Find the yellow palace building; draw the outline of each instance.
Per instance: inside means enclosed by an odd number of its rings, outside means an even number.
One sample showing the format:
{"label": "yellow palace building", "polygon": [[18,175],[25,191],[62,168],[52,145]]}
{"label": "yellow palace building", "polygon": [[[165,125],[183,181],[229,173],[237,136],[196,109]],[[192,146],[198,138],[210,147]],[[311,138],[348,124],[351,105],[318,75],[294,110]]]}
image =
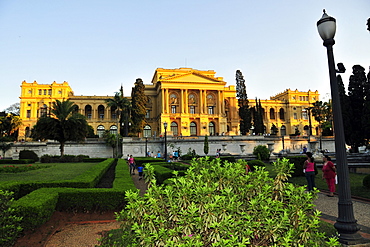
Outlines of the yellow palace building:
{"label": "yellow palace building", "polygon": [[[239,135],[239,117],[235,85],[227,86],[222,77],[216,77],[213,70],[203,71],[189,68],[169,69],[157,68],[150,84],[145,84],[145,93],[148,97],[146,120],[146,124],[143,130],[142,136],[150,137],[164,135],[164,122],[168,125],[167,134],[176,136],[227,135]],[[47,84],[29,83],[23,81],[21,85],[20,108],[20,116],[23,121],[23,126],[19,132],[19,139],[25,139],[30,136],[30,131],[39,117],[49,113],[50,107],[55,100],[64,100],[69,99],[77,105],[80,113],[86,116],[88,123],[93,127],[96,134],[100,136],[108,129],[112,133],[117,133],[118,120],[116,114],[116,109],[107,106],[105,100],[114,96],[75,96],[68,82]],[[307,134],[311,123],[313,134],[317,134],[317,123],[307,110],[310,104],[320,99],[318,92],[302,92],[288,89],[283,92],[272,97],[268,100],[261,100],[266,134],[271,133],[271,128],[273,124],[279,129],[278,135],[287,135],[295,133],[296,127],[302,135]],[[255,106],[255,101],[250,99],[249,106]]]}

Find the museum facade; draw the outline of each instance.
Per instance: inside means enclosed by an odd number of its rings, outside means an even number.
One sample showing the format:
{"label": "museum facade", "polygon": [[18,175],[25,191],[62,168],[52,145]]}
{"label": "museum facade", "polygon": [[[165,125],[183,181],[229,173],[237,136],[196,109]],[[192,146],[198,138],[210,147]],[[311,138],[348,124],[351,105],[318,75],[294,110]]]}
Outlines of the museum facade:
{"label": "museum facade", "polygon": [[[183,136],[228,135],[232,136],[239,135],[239,125],[238,104],[235,86],[231,85],[227,86],[222,77],[215,77],[216,72],[212,70],[199,70],[188,68],[169,69],[157,68],[150,84],[145,84],[145,93],[148,97],[148,102],[146,106],[146,122],[141,137],[155,137],[164,135],[164,123],[167,123],[166,134],[172,136]],[[117,127],[119,123],[116,109],[106,105],[105,100],[114,96],[75,96],[68,82],[45,84],[40,84],[35,81],[31,83],[23,81],[21,85],[20,108],[20,114],[23,124],[19,132],[19,139],[26,139],[30,137],[31,130],[39,117],[49,114],[52,103],[56,100],[70,100],[77,105],[79,113],[85,116],[88,122],[93,128],[95,133],[100,136],[108,129],[113,134],[117,133]],[[294,134],[297,128],[302,135],[308,135],[310,125],[312,129],[312,134],[318,135],[318,123],[309,113],[309,107],[315,102],[319,100],[319,91],[302,92],[288,89],[283,92],[264,100],[260,100],[263,110],[263,117],[266,134],[270,134],[273,125],[279,129],[277,135],[285,135]],[[249,106],[254,107],[256,102],[250,99]]]}

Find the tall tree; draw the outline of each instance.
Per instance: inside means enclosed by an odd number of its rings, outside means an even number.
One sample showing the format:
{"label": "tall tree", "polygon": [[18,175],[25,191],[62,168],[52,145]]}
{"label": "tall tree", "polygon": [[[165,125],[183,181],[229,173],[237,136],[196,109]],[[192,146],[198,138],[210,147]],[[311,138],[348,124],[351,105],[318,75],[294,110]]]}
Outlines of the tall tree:
{"label": "tall tree", "polygon": [[146,111],[146,105],[148,101],[148,97],[145,94],[145,86],[141,78],[136,79],[136,80],[134,88],[133,87],[131,95],[132,101],[132,109],[131,113],[133,122],[132,131],[135,135],[139,135],[139,133],[143,132],[144,124],[146,123],[145,119]]}
{"label": "tall tree", "polygon": [[358,148],[366,143],[364,136],[362,125],[362,121],[365,101],[365,87],[367,80],[365,70],[362,66],[358,65],[354,65],[352,68],[353,70],[349,80],[348,89],[348,98],[350,106],[349,107],[352,116],[350,120],[351,129],[349,134],[349,130],[345,130],[346,142],[351,147],[354,152],[358,152]]}
{"label": "tall tree", "polygon": [[367,81],[364,87],[365,97],[364,101],[364,105],[362,117],[362,123],[364,135],[365,138],[367,143],[369,143],[370,139],[370,69],[367,75]]}
{"label": "tall tree", "polygon": [[205,135],[204,144],[204,152],[206,156],[208,155],[209,151],[209,146],[208,137],[209,136]]}
{"label": "tall tree", "polygon": [[57,101],[53,103],[50,116],[46,116],[39,118],[33,130],[33,134],[32,135],[34,139],[49,139],[58,141],[60,144],[60,151],[62,157],[64,154],[64,146],[67,141],[84,141],[88,133],[88,124],[85,117],[75,111],[75,107],[74,103],[68,100],[64,101],[55,100]]}
{"label": "tall tree", "polygon": [[236,96],[238,100],[239,109],[240,125],[240,131],[242,135],[246,135],[249,131],[252,125],[251,122],[251,110],[249,106],[249,103],[246,91],[245,81],[241,71],[237,69],[236,74]]}
{"label": "tall tree", "polygon": [[119,119],[119,133],[123,136],[127,137],[128,136],[129,128],[131,106],[131,102],[128,98],[124,97],[123,91],[123,87],[121,85],[120,91],[115,93],[114,97],[110,99],[105,100],[105,101],[109,107],[115,108],[117,112],[117,116]]}
{"label": "tall tree", "polygon": [[253,120],[254,132],[256,135],[263,134],[264,132],[263,115],[263,111],[262,106],[260,100],[256,100],[258,99],[256,97],[255,102],[256,102],[253,113]]}

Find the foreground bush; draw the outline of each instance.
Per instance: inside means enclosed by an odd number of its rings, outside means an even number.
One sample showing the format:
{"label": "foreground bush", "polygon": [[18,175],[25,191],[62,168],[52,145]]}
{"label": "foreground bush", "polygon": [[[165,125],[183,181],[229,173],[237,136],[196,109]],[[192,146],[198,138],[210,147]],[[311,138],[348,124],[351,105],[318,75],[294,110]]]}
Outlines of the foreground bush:
{"label": "foreground bush", "polygon": [[316,197],[316,193],[305,193],[304,187],[298,187],[286,182],[293,167],[287,159],[279,160],[274,163],[276,178],[270,178],[268,172],[262,168],[258,168],[253,172],[245,173],[245,161],[241,160],[237,163],[226,163],[222,165],[218,158],[211,162],[206,158],[192,162],[184,177],[176,177],[172,179],[172,184],[165,186],[157,186],[153,174],[153,168],[149,165],[145,166],[146,177],[150,186],[144,198],[140,196],[136,192],[126,192],[127,207],[116,217],[122,222],[123,233],[122,238],[134,246],[335,246],[339,244],[335,238],[328,238],[327,243],[324,233],[318,233],[319,219],[320,213],[314,209],[313,201]]}
{"label": "foreground bush", "polygon": [[21,222],[22,218],[15,215],[15,210],[10,207],[10,205],[13,201],[12,197],[13,193],[12,192],[0,190],[0,216],[1,214],[0,221],[0,246],[12,246],[19,234],[22,230],[20,221]]}

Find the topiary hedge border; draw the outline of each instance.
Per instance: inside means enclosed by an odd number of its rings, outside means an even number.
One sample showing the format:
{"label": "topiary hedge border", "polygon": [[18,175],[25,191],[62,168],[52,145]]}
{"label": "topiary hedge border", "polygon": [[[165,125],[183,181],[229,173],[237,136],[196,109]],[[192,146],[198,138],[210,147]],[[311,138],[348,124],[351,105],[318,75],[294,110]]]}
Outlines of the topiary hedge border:
{"label": "topiary hedge border", "polygon": [[[64,188],[60,187],[54,188],[49,188],[45,187],[34,190],[30,193],[13,202],[12,206],[16,211],[18,216],[23,217],[22,226],[25,230],[33,229],[49,220],[55,210],[60,210],[64,211],[73,210],[106,210],[121,209],[124,203],[125,192],[128,190],[137,190],[131,178],[127,180],[130,176],[125,160],[117,160],[116,174],[112,189],[96,188]],[[94,167],[108,167],[113,164],[114,159],[109,159],[97,165],[75,179],[80,179],[79,183],[83,183],[88,178],[96,177],[100,177],[102,170]],[[22,190],[20,184],[9,184],[8,189]],[[91,179],[90,184],[95,184],[95,179]],[[36,188],[33,183],[29,188]],[[67,182],[63,185],[72,185]],[[43,183],[34,183],[39,186]],[[108,162],[109,166],[105,166]]]}

